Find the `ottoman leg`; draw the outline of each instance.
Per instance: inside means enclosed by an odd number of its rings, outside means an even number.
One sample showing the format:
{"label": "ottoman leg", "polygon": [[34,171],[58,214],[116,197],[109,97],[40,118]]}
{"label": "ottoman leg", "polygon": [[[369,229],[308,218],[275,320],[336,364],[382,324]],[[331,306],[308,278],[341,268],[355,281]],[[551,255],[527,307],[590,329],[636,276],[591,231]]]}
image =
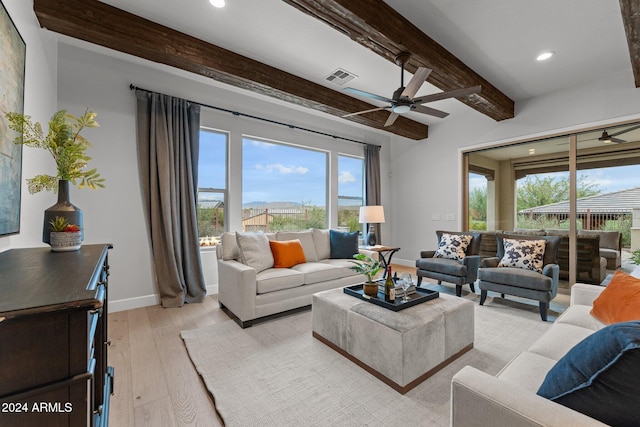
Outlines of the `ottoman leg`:
{"label": "ottoman leg", "polygon": [[483,305],[486,300],[487,296],[487,290],[481,290],[480,306],[481,305]]}

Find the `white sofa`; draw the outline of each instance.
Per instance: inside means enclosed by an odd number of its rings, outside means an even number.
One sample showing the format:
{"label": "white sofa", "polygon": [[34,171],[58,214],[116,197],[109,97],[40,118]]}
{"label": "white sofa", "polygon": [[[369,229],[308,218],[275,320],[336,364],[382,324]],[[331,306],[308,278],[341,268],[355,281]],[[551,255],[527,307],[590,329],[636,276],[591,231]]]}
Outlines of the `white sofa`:
{"label": "white sofa", "polygon": [[597,285],[575,284],[571,290],[570,306],[542,336],[527,350],[521,353],[516,357],[494,377],[470,366],[466,366],[452,378],[451,403],[451,425],[456,427],[481,426],[556,426],[560,427],[577,426],[603,426],[606,425],[592,418],[544,398],[536,394],[547,373],[573,346],[605,325],[590,315],[593,302],[605,288]]}
{"label": "white sofa", "polygon": [[218,298],[220,306],[243,328],[251,326],[254,321],[263,320],[272,316],[311,305],[313,294],[320,291],[362,283],[366,279],[349,268],[354,265],[347,259],[331,259],[329,230],[308,230],[310,231],[266,233],[268,239],[282,241],[300,239],[307,262],[288,268],[269,268],[259,272],[255,269],[241,262],[235,232],[224,233],[221,238],[221,247],[217,250],[219,291]]}

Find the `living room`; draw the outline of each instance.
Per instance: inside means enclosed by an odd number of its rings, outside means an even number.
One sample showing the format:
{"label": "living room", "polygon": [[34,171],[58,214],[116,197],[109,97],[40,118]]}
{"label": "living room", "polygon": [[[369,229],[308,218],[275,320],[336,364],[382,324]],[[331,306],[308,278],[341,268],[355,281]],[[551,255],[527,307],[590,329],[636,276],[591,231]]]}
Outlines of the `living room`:
{"label": "living room", "polygon": [[[461,230],[463,210],[463,151],[580,130],[597,128],[640,120],[638,95],[630,63],[614,65],[595,80],[581,81],[536,96],[517,99],[514,118],[498,122],[463,105],[447,118],[430,122],[428,140],[417,141],[260,95],[256,95],[207,78],[101,47],[40,28],[31,1],[1,0],[26,43],[26,62],[24,112],[44,124],[53,112],[63,108],[74,114],[80,114],[89,108],[98,113],[99,127],[86,133],[93,146],[89,151],[93,164],[106,179],[106,188],[96,191],[72,189],[72,201],[85,211],[85,244],[110,242],[115,246],[111,253],[110,306],[114,314],[151,306],[158,322],[167,317],[158,306],[159,296],[153,279],[152,256],[144,213],[136,147],[136,101],[129,84],[186,99],[287,123],[381,146],[381,193],[387,221],[381,226],[380,242],[401,247],[395,259],[399,265],[413,266],[421,250],[435,247],[435,231],[440,229]],[[234,163],[229,165],[228,230],[240,230],[241,146],[242,135],[248,135],[325,150],[333,156],[344,154],[362,157],[362,145],[250,119],[203,107],[201,125],[230,133],[229,156]],[[42,211],[54,202],[52,194],[29,195],[24,186],[22,192],[20,233],[0,238],[0,250],[42,246]],[[55,168],[46,153],[24,149],[21,175],[28,177]],[[170,400],[145,400],[149,408],[171,407]],[[202,311],[217,309],[209,302],[201,306],[183,308],[203,316]],[[337,197],[336,172],[329,186],[329,199]],[[396,85],[396,64],[388,64],[389,78]],[[621,21],[616,29],[626,52],[626,41]],[[140,343],[149,343],[152,332],[139,332]],[[330,212],[326,227],[338,226],[335,214]],[[149,322],[144,317],[129,318],[129,324]],[[142,365],[145,359],[138,346],[136,360]],[[260,54],[266,57],[271,46],[260,46]],[[183,346],[177,335],[166,342]],[[188,362],[175,369],[193,369]],[[137,392],[135,386],[129,391],[131,400]],[[218,291],[215,284],[208,290],[211,295]],[[224,314],[216,310],[215,319],[222,319]],[[146,391],[155,387],[150,379]],[[136,383],[133,376],[123,382]],[[363,56],[372,54],[361,47]],[[291,7],[278,3],[277,8]],[[492,83],[500,88],[500,80]]]}

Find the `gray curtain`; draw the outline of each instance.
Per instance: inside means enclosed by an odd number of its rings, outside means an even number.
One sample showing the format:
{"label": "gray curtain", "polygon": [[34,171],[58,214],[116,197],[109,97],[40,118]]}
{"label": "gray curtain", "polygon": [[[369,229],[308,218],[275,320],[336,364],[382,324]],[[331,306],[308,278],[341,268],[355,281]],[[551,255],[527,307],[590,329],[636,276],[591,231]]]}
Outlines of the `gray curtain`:
{"label": "gray curtain", "polygon": [[200,105],[157,93],[136,89],[137,105],[138,153],[143,194],[150,235],[156,283],[163,307],[182,307],[184,303],[201,302],[207,294],[200,262],[196,212],[199,141]]}
{"label": "gray curtain", "polygon": [[[369,206],[382,204],[381,199],[380,166],[380,146],[368,144],[365,144],[364,156],[365,172],[365,205]],[[381,245],[381,229],[380,224],[375,224],[375,231],[377,238],[377,243]]]}

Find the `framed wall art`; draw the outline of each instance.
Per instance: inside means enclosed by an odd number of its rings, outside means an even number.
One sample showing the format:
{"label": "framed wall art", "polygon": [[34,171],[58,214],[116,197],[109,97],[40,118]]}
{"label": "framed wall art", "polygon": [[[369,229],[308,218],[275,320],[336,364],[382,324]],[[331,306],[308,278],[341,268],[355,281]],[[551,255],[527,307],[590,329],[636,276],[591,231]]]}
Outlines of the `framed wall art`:
{"label": "framed wall art", "polygon": [[21,184],[22,158],[22,146],[12,143],[17,134],[9,128],[4,113],[11,112],[23,113],[24,103],[24,90],[26,45],[3,4],[0,0],[0,235],[18,234],[20,230]]}

